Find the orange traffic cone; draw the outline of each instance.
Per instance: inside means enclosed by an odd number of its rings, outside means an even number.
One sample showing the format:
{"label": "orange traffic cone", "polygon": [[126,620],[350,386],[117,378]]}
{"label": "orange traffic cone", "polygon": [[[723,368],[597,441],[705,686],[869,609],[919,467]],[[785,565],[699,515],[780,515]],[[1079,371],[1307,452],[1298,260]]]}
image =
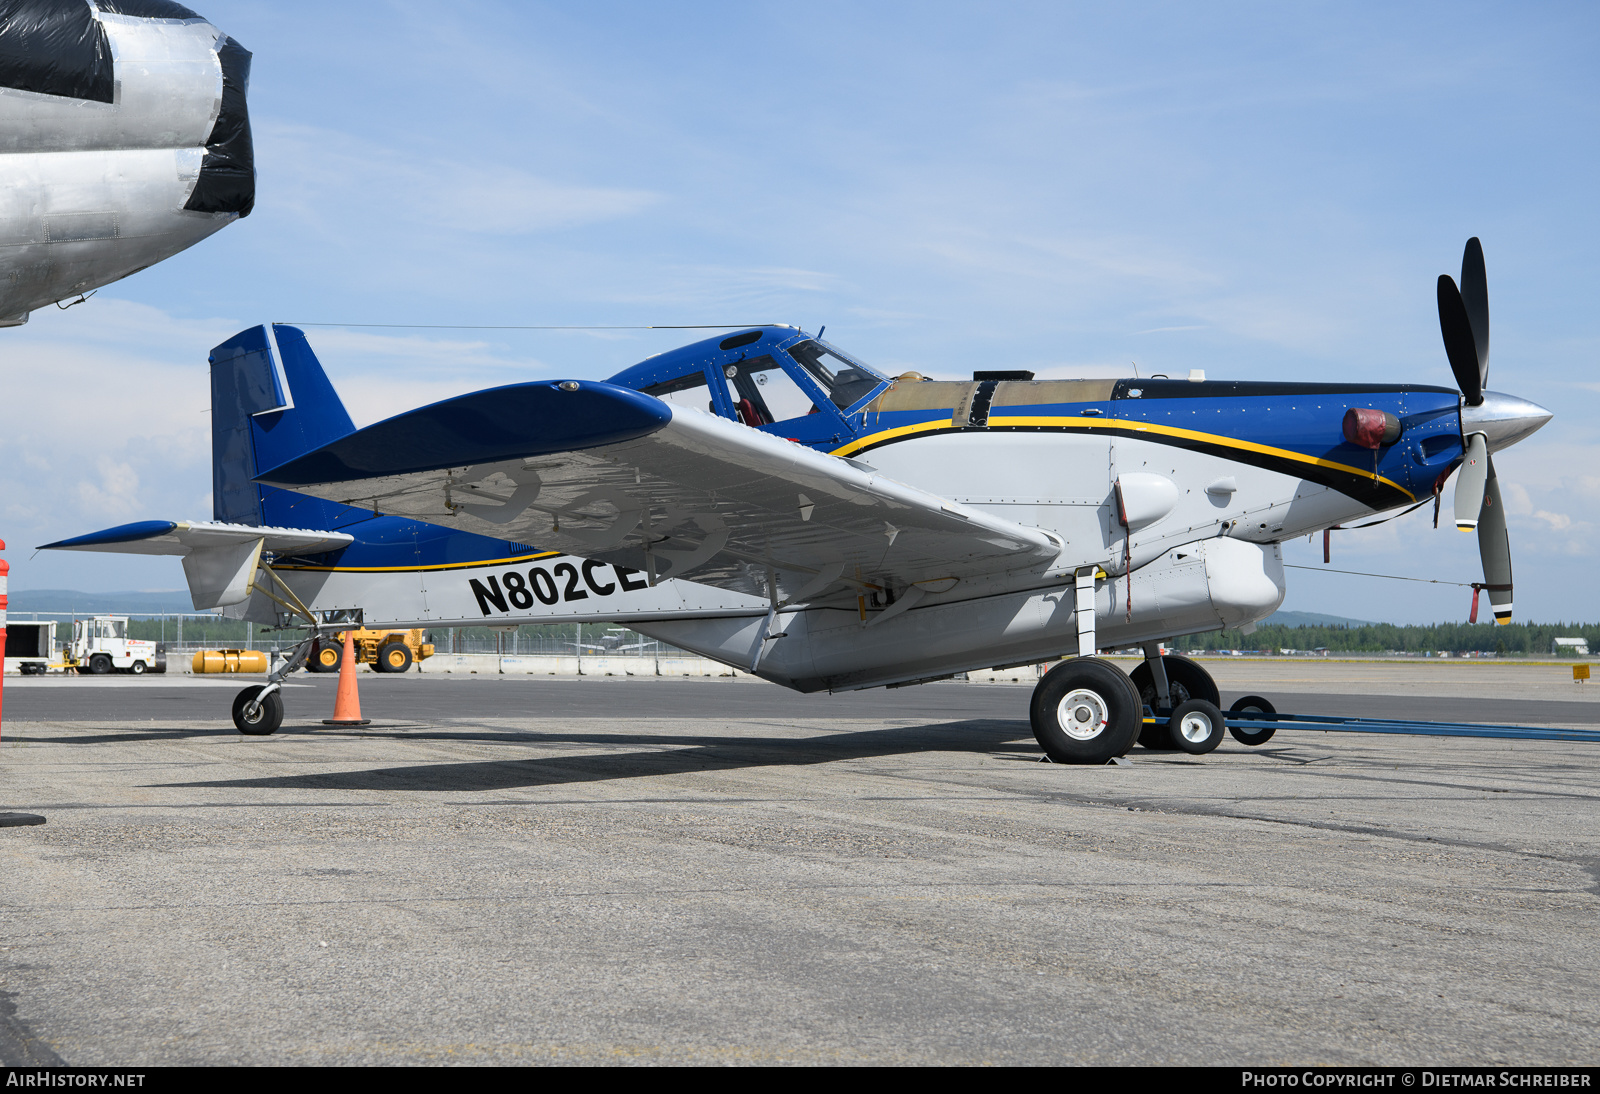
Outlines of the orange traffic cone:
{"label": "orange traffic cone", "polygon": [[353,642],[353,632],[347,630],[344,634],[344,645],[335,705],[334,718],[322,721],[328,725],[353,726],[370,724],[370,720],[363,719],[361,715],[355,671],[355,654]]}

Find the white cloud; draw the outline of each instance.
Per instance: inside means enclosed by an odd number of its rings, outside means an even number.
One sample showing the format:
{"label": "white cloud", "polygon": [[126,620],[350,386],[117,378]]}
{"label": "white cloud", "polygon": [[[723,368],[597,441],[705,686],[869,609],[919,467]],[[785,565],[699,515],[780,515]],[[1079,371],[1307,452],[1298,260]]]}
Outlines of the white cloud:
{"label": "white cloud", "polygon": [[139,477],[131,464],[102,454],[95,461],[101,480],[97,483],[81,479],[77,485],[77,495],[84,510],[98,514],[123,516],[136,512],[138,505],[136,497],[139,485]]}
{"label": "white cloud", "polygon": [[276,199],[303,220],[331,228],[340,224],[384,219],[408,237],[426,231],[489,236],[520,235],[569,229],[635,216],[662,200],[662,195],[648,190],[558,182],[499,163],[491,166],[478,159],[469,165],[438,158],[421,158],[349,134],[314,127],[268,123],[256,129],[258,156]]}

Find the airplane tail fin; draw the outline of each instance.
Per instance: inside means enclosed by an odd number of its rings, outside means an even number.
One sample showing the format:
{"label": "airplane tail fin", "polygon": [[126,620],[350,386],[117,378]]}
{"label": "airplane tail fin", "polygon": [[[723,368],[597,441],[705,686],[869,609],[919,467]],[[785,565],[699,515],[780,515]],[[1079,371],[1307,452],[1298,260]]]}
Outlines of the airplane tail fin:
{"label": "airplane tail fin", "polygon": [[332,528],[348,510],[343,506],[257,484],[253,479],[264,471],[323,446],[353,431],[354,425],[300,329],[275,323],[270,334],[264,325],[249,328],[214,348],[210,355],[212,403],[214,520],[250,526],[281,525],[308,528]]}

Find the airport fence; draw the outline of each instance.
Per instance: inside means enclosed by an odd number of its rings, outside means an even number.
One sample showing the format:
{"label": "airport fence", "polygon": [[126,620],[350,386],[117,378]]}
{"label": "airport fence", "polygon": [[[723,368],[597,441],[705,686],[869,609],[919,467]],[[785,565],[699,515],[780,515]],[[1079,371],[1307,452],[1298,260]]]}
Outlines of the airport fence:
{"label": "airport fence", "polygon": [[[424,641],[434,644],[437,654],[520,656],[594,656],[650,658],[683,656],[681,650],[625,628],[593,624],[559,624],[498,629],[482,627],[426,628]],[[292,648],[304,636],[301,630],[272,628],[222,617],[215,612],[196,613],[99,613],[129,615],[129,638],[165,643],[169,660],[201,650],[225,648],[254,649],[273,654]],[[55,620],[57,643],[70,642],[71,622],[97,613],[69,612],[14,612],[11,617],[18,620]]]}

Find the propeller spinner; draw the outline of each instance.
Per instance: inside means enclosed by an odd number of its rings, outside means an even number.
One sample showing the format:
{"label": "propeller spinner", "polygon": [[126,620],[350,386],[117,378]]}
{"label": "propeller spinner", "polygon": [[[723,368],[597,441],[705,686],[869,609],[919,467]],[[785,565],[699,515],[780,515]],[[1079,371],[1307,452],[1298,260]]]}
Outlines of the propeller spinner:
{"label": "propeller spinner", "polygon": [[1484,390],[1488,372],[1489,320],[1485,261],[1480,241],[1475,237],[1466,242],[1459,288],[1449,275],[1440,275],[1437,287],[1439,317],[1445,350],[1464,401],[1460,412],[1464,450],[1454,498],[1455,521],[1458,531],[1477,531],[1485,579],[1479,588],[1487,590],[1496,623],[1510,623],[1513,605],[1509,535],[1491,452],[1507,447],[1538,429],[1552,417],[1551,413],[1531,402]]}

